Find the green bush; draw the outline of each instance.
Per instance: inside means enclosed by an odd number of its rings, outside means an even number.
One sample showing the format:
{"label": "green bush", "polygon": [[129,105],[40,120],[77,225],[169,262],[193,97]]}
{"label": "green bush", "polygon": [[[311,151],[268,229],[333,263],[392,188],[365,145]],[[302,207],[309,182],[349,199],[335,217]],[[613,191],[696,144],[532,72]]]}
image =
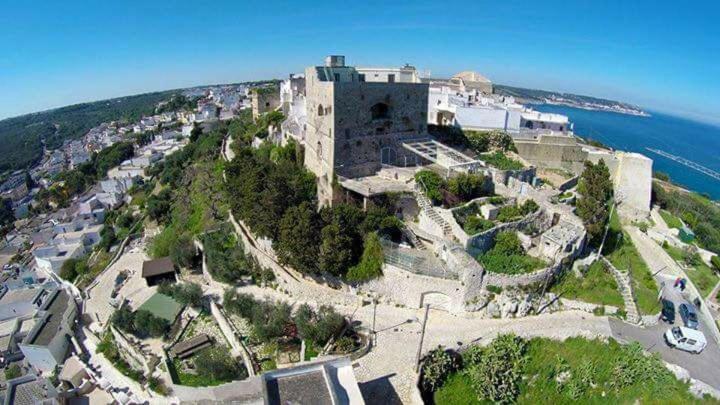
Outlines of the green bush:
{"label": "green bush", "polygon": [[717,255],[713,255],[710,260],[713,267],[716,271],[720,271],[720,257],[717,256]]}
{"label": "green bush", "polygon": [[634,342],[626,346],[623,346],[621,352],[617,358],[612,376],[611,385],[617,389],[624,388],[642,381],[646,384],[651,384],[661,390],[672,387],[675,379],[674,375],[665,366],[657,353],[650,355],[645,355],[643,348],[638,342]]}
{"label": "green bush", "polygon": [[447,183],[448,190],[463,201],[467,201],[480,196],[483,194],[483,185],[485,181],[483,174],[461,173],[456,176],[451,178]]}
{"label": "green bush", "polygon": [[463,228],[468,235],[474,235],[494,227],[494,223],[481,217],[476,215],[468,217],[463,227]]}
{"label": "green bush", "polygon": [[430,351],[424,360],[421,371],[423,376],[422,381],[422,387],[425,392],[434,392],[444,384],[450,374],[459,368],[459,362],[456,356],[450,353],[442,347]]}
{"label": "green bush", "polygon": [[497,151],[493,153],[481,154],[480,159],[484,161],[488,164],[500,170],[522,170],[525,166],[521,162],[511,158],[507,157],[506,154],[501,151]]}
{"label": "green bush", "polygon": [[10,380],[21,376],[22,375],[22,371],[19,365],[15,363],[13,363],[5,369],[4,374],[5,374],[5,378],[6,380]]}
{"label": "green bush", "polygon": [[474,388],[479,398],[497,403],[514,403],[519,393],[523,367],[526,361],[525,354],[527,343],[522,339],[513,335],[502,335],[497,338],[474,359],[470,363],[467,372],[470,377]]}
{"label": "green bush", "polygon": [[421,186],[425,194],[434,204],[438,204],[443,200],[442,189],[446,184],[440,175],[430,170],[421,170],[415,174],[415,179]]}
{"label": "green bush", "polygon": [[496,235],[493,248],[481,255],[477,258],[487,271],[496,273],[509,274],[518,274],[527,273],[545,266],[546,264],[543,260],[526,255],[515,232],[508,231],[504,232],[500,232]]}

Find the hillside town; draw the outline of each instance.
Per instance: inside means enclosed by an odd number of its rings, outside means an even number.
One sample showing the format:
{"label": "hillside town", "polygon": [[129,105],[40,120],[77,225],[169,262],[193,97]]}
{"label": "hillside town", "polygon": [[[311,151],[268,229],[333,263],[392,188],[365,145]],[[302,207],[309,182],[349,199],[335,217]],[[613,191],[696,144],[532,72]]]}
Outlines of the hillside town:
{"label": "hillside town", "polygon": [[[718,255],[698,245],[687,222],[653,203],[653,160],[639,153],[614,150],[581,138],[567,115],[539,112],[510,95],[497,93],[492,82],[478,72],[462,71],[450,77],[426,77],[410,64],[399,67],[354,67],[341,55],[330,55],[322,63],[288,75],[285,80],[186,89],[155,107],[155,113],[134,122],[106,122],[55,150],[45,150],[43,160],[29,170],[13,173],[0,187],[1,196],[16,218],[5,234],[0,253],[0,400],[7,404],[57,403],[178,404],[234,403],[277,404],[452,403],[460,391],[490,402],[515,403],[528,380],[552,375],[553,394],[567,402],[592,395],[625,404],[635,390],[652,390],[650,380],[662,382],[668,402],[720,401],[720,355]],[[577,346],[596,357],[583,363],[571,358]],[[616,370],[601,377],[581,378],[588,368]],[[558,366],[531,359],[530,355],[558,357]],[[531,376],[513,368],[524,362],[537,367]]]}

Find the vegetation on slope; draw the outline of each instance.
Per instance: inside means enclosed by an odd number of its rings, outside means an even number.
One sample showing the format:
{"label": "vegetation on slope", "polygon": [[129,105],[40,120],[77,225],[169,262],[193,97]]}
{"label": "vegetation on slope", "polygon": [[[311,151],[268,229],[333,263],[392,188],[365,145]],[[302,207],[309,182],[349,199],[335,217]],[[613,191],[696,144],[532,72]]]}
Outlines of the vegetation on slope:
{"label": "vegetation on slope", "polygon": [[36,113],[10,118],[0,121],[0,171],[22,169],[27,168],[41,159],[43,151],[43,143],[49,150],[61,147],[64,141],[79,138],[85,135],[88,130],[104,122],[119,121],[130,123],[136,121],[144,115],[152,114],[157,103],[169,98],[172,92],[151,93],[74,105]]}
{"label": "vegetation on slope", "polygon": [[423,372],[430,370],[433,378],[441,374],[443,378],[435,378],[432,390],[427,390],[427,395],[432,397],[437,405],[451,404],[510,403],[527,404],[550,403],[656,403],[660,397],[663,403],[692,403],[705,402],[694,397],[689,391],[687,383],[680,381],[666,368],[657,354],[646,356],[638,343],[623,346],[611,339],[608,343],[582,338],[570,338],[564,341],[557,341],[541,338],[525,340],[509,335],[499,337],[487,347],[471,346],[457,362],[448,362],[446,356],[437,356],[443,361],[425,362]]}

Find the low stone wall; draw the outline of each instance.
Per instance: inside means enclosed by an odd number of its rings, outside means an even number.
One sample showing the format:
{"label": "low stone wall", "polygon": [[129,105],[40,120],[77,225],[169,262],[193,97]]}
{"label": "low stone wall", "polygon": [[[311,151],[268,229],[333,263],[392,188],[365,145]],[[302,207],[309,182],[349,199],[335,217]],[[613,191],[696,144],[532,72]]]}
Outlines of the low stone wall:
{"label": "low stone wall", "polygon": [[211,313],[226,339],[229,343],[235,353],[240,355],[243,359],[244,364],[250,377],[255,376],[255,371],[251,356],[249,351],[237,337],[233,328],[227,320],[224,314],[214,301],[210,301],[210,307]]}
{"label": "low stone wall", "polygon": [[523,182],[527,183],[531,183],[536,176],[536,168],[534,167],[524,169],[516,170],[510,170],[490,169],[492,177],[494,183],[500,183],[506,185],[510,178],[514,178]]}
{"label": "low stone wall", "polygon": [[483,286],[486,287],[490,285],[504,288],[514,286],[516,287],[525,286],[538,283],[543,283],[558,274],[562,269],[562,263],[558,262],[548,267],[531,273],[515,275],[503,274],[486,271],[483,281]]}
{"label": "low stone wall", "polygon": [[496,234],[503,231],[518,231],[523,229],[532,224],[540,231],[545,231],[550,227],[551,219],[542,208],[536,212],[525,217],[517,221],[501,224],[479,234],[471,236],[468,240],[465,246],[471,256],[476,256],[486,252],[492,248]]}
{"label": "low stone wall", "polygon": [[151,367],[151,361],[131,342],[126,338],[124,334],[111,325],[110,330],[116,343],[120,349],[120,353],[125,354],[125,360],[127,361],[136,368],[142,368],[142,371],[146,374],[150,374],[155,366]]}
{"label": "low stone wall", "polygon": [[579,176],[576,176],[572,178],[559,185],[558,188],[561,191],[566,191],[574,187],[578,184],[579,180]]}
{"label": "low stone wall", "polygon": [[611,315],[617,313],[618,309],[617,307],[609,305],[601,305],[568,299],[560,298],[559,300],[563,306],[564,309],[569,310],[578,310],[590,313],[594,313],[595,309],[604,307],[604,314]]}

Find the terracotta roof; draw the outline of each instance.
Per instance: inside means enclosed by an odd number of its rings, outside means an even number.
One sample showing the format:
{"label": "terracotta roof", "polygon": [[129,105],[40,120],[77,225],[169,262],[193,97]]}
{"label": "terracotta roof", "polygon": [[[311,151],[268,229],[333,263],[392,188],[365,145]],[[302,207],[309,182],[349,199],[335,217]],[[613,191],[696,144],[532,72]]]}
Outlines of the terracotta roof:
{"label": "terracotta roof", "polygon": [[169,273],[175,273],[174,265],[172,261],[169,257],[164,257],[162,258],[156,259],[144,262],[142,269],[142,277],[145,278],[152,276]]}

